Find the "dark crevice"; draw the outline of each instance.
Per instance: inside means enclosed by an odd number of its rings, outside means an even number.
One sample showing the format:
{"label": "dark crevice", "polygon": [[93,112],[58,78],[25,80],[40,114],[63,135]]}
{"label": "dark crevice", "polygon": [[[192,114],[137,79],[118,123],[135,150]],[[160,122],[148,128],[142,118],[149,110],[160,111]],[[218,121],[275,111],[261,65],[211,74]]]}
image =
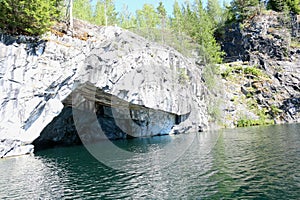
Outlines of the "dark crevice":
{"label": "dark crevice", "polygon": [[[36,151],[38,150],[62,146],[69,146],[82,144],[82,140],[85,143],[93,143],[105,139],[115,140],[118,139],[127,139],[139,137],[145,137],[168,134],[174,126],[179,124],[189,117],[189,113],[184,115],[179,115],[149,108],[141,105],[127,104],[122,105],[121,100],[114,96],[114,104],[109,101],[113,100],[111,95],[102,91],[97,91],[96,97],[96,101],[87,100],[79,105],[75,108],[68,99],[64,102],[65,106],[60,114],[51,121],[44,129],[39,136],[33,143]],[[112,107],[109,105],[120,105],[122,106]],[[116,100],[119,104],[116,104]]]}

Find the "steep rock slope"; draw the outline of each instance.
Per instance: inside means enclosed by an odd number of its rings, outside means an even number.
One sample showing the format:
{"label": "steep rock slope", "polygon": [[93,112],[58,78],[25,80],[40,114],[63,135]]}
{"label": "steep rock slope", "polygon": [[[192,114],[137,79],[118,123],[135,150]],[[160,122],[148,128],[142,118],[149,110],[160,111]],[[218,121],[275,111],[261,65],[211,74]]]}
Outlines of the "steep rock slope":
{"label": "steep rock slope", "polygon": [[[224,101],[223,109],[225,113],[223,121],[226,125],[231,127],[237,125],[238,121],[242,122],[254,120],[258,123],[262,123],[266,119],[270,119],[275,120],[275,123],[291,123],[300,122],[300,51],[299,47],[291,45],[291,40],[300,44],[299,38],[291,38],[291,31],[284,26],[281,14],[272,12],[256,16],[245,24],[243,30],[236,28],[232,30],[239,33],[237,38],[232,34],[228,33],[224,45],[226,46],[225,50],[229,52],[227,60],[238,61],[225,64],[221,68],[225,93],[223,97]],[[226,41],[235,41],[232,45],[227,45]],[[234,54],[234,52],[239,52],[243,54]]]}
{"label": "steep rock slope", "polygon": [[[121,138],[147,136],[178,132],[205,130],[208,126],[205,99],[205,89],[201,77],[201,72],[195,64],[171,48],[160,46],[132,33],[116,27],[98,27],[81,23],[81,31],[84,36],[84,40],[65,35],[61,37],[51,34],[45,41],[35,41],[21,36],[16,38],[2,35],[0,46],[0,136],[2,143],[10,144],[14,141],[21,141],[14,148],[10,148],[11,152],[16,151],[17,147],[23,147],[33,142],[38,146],[79,143],[79,139],[89,141],[93,141],[107,137],[112,139]],[[4,158],[9,152],[3,146],[0,150],[0,156]],[[99,130],[104,134],[98,134]]]}

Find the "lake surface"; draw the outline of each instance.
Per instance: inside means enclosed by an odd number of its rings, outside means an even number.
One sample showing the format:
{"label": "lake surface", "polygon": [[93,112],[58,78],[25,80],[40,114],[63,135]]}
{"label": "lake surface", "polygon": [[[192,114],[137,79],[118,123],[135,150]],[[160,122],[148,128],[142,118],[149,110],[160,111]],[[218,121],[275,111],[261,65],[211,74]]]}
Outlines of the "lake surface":
{"label": "lake surface", "polygon": [[[157,137],[114,142],[115,145],[132,152],[141,152],[133,157],[121,161],[128,170],[121,170],[108,167],[97,160],[82,146],[52,149],[37,152],[34,156],[27,156],[0,160],[0,199],[117,199],[121,198],[128,199],[262,199],[300,199],[300,124],[296,125],[287,125],[245,128],[184,135]],[[184,140],[188,138],[192,138],[186,146],[180,146],[174,151],[178,156],[166,163],[153,161],[149,162],[144,160],[153,159],[146,153],[158,151],[176,140]],[[112,160],[121,160],[114,157],[115,152],[111,151]],[[150,165],[144,163],[155,163]]]}

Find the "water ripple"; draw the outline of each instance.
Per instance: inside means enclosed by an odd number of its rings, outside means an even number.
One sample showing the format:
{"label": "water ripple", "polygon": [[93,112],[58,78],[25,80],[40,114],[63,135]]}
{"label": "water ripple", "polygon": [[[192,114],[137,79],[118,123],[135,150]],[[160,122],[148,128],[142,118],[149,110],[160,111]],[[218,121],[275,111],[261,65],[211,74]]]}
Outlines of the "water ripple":
{"label": "water ripple", "polygon": [[[0,160],[0,183],[1,187],[0,194],[0,199],[276,199],[280,198],[289,199],[300,199],[300,133],[298,132],[300,125],[291,125],[287,126],[276,126],[229,130],[207,133],[198,133],[197,138],[188,150],[177,160],[171,165],[166,168],[156,165],[146,165],[140,162],[140,158],[136,157],[126,163],[145,169],[142,174],[134,171],[124,172],[112,169],[100,163],[89,154],[84,148],[79,146],[67,148],[51,149],[37,153],[35,157],[31,156]],[[140,147],[148,144],[139,139],[128,142],[120,142],[120,145],[133,145],[128,147],[136,152],[154,147],[150,141],[149,147]],[[157,148],[161,145],[153,145]]]}

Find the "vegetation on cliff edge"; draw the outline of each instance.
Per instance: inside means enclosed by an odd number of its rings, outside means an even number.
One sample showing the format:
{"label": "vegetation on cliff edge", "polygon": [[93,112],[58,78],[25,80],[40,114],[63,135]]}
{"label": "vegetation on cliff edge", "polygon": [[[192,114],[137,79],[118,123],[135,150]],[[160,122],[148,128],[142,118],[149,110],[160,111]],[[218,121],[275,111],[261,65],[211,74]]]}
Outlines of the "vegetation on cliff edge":
{"label": "vegetation on cliff edge", "polygon": [[40,0],[34,0],[36,1],[28,0],[0,0],[0,29],[10,34],[16,35],[20,34],[31,35],[40,35],[44,33],[49,30],[50,26],[53,25],[54,21],[58,19],[60,13],[60,9],[61,1],[59,0],[46,0],[48,1]]}

